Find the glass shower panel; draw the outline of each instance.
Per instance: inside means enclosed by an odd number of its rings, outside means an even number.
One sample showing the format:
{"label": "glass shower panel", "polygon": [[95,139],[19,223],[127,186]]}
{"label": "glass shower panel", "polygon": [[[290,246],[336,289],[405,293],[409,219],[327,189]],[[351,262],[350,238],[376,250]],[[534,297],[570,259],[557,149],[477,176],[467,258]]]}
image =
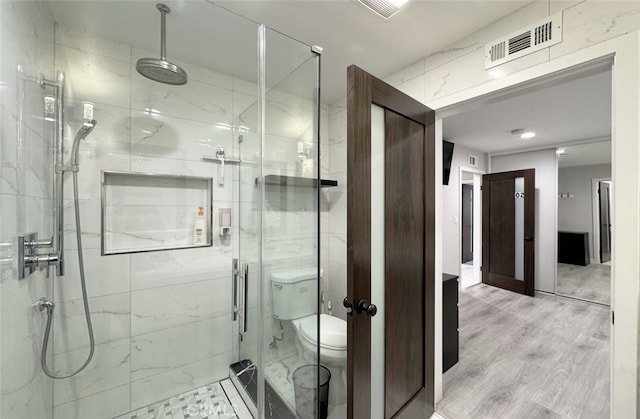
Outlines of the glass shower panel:
{"label": "glass shower panel", "polygon": [[231,367],[235,372],[235,384],[245,389],[245,400],[253,413],[257,416],[258,390],[258,301],[257,297],[262,275],[261,250],[261,194],[256,182],[261,172],[260,111],[257,100],[258,94],[256,94],[253,104],[240,114],[236,127],[240,162],[239,169],[238,203],[239,225],[239,254],[234,293],[238,311],[234,328],[239,357]]}
{"label": "glass shower panel", "polygon": [[[299,417],[318,417],[313,405],[316,383],[313,373],[307,376],[313,383],[309,387],[292,377],[296,370],[305,365],[314,366],[304,371],[314,371],[318,364],[318,350],[319,320],[318,316],[319,262],[319,102],[319,56],[308,46],[272,30],[266,29],[266,65],[265,126],[263,141],[263,263],[263,310],[262,317],[263,337],[262,354],[265,382],[265,409],[275,417],[287,418],[296,410]],[[290,272],[294,270],[304,272],[296,286],[295,298],[300,309],[291,319],[276,318],[271,277],[273,272]],[[303,370],[298,371],[297,379],[305,380]],[[294,382],[301,385],[294,390]]]}

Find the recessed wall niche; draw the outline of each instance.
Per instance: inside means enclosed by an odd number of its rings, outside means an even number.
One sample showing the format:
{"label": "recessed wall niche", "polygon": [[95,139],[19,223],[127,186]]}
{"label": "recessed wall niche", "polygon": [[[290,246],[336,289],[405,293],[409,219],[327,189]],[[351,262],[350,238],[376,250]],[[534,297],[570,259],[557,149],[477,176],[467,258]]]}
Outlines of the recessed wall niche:
{"label": "recessed wall niche", "polygon": [[[142,252],[212,246],[211,230],[212,186],[213,178],[173,175],[102,171],[102,189],[101,246],[103,255]],[[205,228],[200,241],[195,238],[195,229],[199,208],[203,207],[203,215]]]}

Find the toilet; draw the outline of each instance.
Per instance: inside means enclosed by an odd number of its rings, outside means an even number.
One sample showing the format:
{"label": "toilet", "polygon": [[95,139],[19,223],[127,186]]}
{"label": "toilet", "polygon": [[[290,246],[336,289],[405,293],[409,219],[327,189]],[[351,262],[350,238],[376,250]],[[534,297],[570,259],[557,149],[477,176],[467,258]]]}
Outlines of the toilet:
{"label": "toilet", "polygon": [[[307,362],[316,363],[315,355],[318,345],[317,339],[318,335],[316,310],[318,302],[317,293],[317,268],[299,268],[284,271],[273,272],[270,276],[273,300],[273,309],[274,315],[277,319],[291,321],[296,331],[296,344],[299,356]],[[347,339],[346,321],[326,314],[320,314],[320,363],[329,369],[331,373],[331,379],[329,389],[329,406],[339,405],[346,402],[346,373]]]}

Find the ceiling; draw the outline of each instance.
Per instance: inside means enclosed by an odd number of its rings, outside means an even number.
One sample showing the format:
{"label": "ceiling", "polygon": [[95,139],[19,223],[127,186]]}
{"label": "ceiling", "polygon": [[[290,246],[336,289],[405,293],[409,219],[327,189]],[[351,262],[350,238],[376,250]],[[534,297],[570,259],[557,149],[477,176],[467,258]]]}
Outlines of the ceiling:
{"label": "ceiling", "polygon": [[[255,22],[259,22],[305,43],[322,47],[322,102],[331,104],[346,96],[346,67],[354,63],[379,77],[384,77],[446,47],[527,4],[530,0],[491,1],[471,0],[448,1],[412,0],[399,12],[386,22],[352,0],[228,0],[218,1],[208,0]],[[202,0],[168,0],[167,4],[173,9],[167,20],[168,24],[167,56],[171,59],[192,63],[239,76],[251,81],[255,80],[256,58],[255,23],[241,19]],[[66,26],[82,29],[95,35],[157,52],[159,43],[159,13],[154,9],[155,0],[131,1],[50,1],[49,5],[56,21]],[[268,51],[273,53],[270,68],[272,80],[291,70],[284,65],[294,60],[285,52],[291,50],[292,42],[280,48],[272,42]],[[301,45],[299,49],[308,51],[308,47]]]}
{"label": "ceiling", "polygon": [[[444,118],[443,123],[443,134],[446,139],[456,144],[483,152],[498,153],[526,149],[532,149],[593,139],[609,139],[611,135],[611,100],[612,90],[611,71],[609,70],[560,84],[556,84],[518,95]],[[524,140],[510,133],[514,129],[532,130],[537,133],[533,139]]]}

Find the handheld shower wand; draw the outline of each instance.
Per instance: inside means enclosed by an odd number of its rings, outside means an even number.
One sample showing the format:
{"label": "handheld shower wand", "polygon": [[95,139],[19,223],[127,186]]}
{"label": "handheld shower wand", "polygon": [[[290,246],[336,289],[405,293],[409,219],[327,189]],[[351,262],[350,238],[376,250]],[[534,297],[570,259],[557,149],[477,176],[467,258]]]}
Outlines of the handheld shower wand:
{"label": "handheld shower wand", "polygon": [[72,146],[71,157],[71,166],[77,169],[78,165],[79,144],[81,140],[84,140],[92,131],[96,127],[97,121],[92,119],[87,121],[83,123],[75,138]]}
{"label": "handheld shower wand", "polygon": [[70,166],[66,171],[71,171],[73,175],[74,201],[77,247],[81,285],[84,309],[90,346],[89,353],[84,363],[75,371],[62,375],[57,375],[47,367],[47,351],[52,324],[55,305],[51,302],[43,300],[40,303],[40,311],[47,310],[47,322],[42,346],[41,357],[41,365],[44,372],[48,377],[55,379],[63,379],[73,377],[82,371],[88,366],[92,359],[95,351],[95,341],[88,300],[85,275],[81,234],[78,189],[78,165],[79,143],[89,135],[98,123],[94,120],[87,120],[82,126],[76,135],[72,147]]}

